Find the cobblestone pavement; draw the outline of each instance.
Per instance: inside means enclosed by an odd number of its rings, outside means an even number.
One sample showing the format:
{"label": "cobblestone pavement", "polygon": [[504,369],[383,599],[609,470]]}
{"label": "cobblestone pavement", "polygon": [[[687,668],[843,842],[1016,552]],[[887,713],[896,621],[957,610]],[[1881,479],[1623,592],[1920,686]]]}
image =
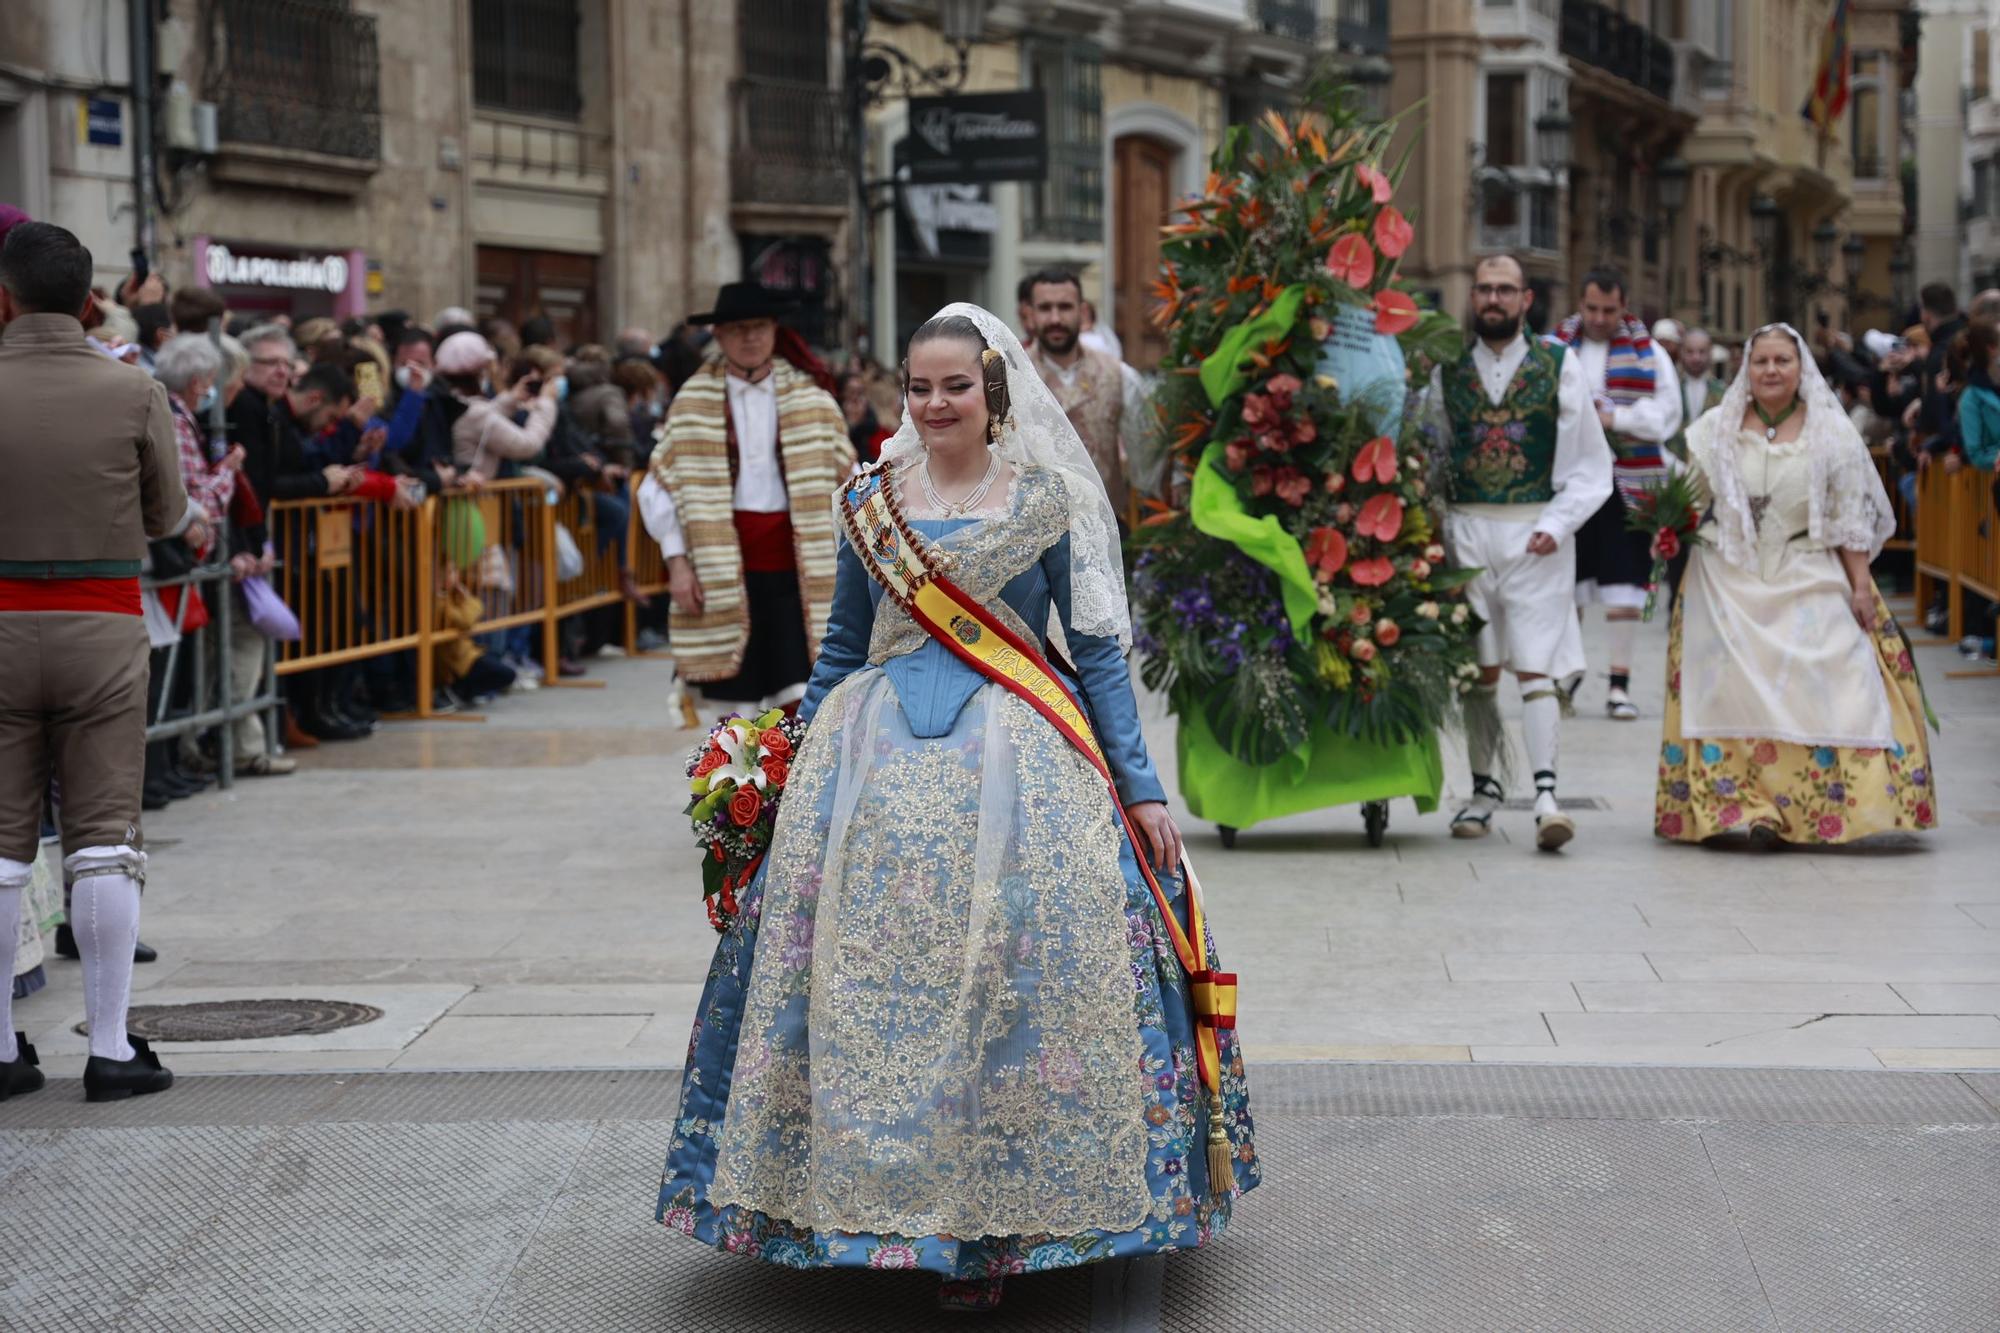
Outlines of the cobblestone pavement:
{"label": "cobblestone pavement", "polygon": [[[1929,1073],[1321,1063],[1266,1066],[1252,1082],[1267,1183],[1242,1200],[1228,1236],[1200,1253],[1015,1278],[988,1328],[1017,1330],[1650,1329],[1982,1329],[2000,1325],[2000,1077]],[[566,1073],[300,1075],[190,1078],[168,1095],[89,1107],[72,1081],[0,1106],[0,1329],[666,1330],[893,1330],[964,1326],[934,1309],[935,1279],[906,1273],[796,1273],[713,1252],[651,1223],[651,1209],[677,1083],[669,1071]]]}
{"label": "cobblestone pavement", "polygon": [[[1843,851],[1756,855],[1665,846],[1649,835],[1661,679],[1642,667],[1636,683],[1646,720],[1619,725],[1601,715],[1602,681],[1590,682],[1565,736],[1564,793],[1590,801],[1577,843],[1557,857],[1529,851],[1530,815],[1510,810],[1484,844],[1450,839],[1445,812],[1425,817],[1398,801],[1386,847],[1368,849],[1356,808],[1325,811],[1248,831],[1229,853],[1210,826],[1187,823],[1226,959],[1242,976],[1242,1030],[1251,1058],[2000,1069],[2000,892],[1991,868],[2000,844],[2000,680],[1946,680],[1957,654],[1926,648],[1920,661],[1944,726],[1935,751],[1944,827],[1933,835]],[[143,931],[163,959],[139,970],[140,1003],[282,997],[360,1002],[385,1011],[380,1021],[323,1036],[169,1046],[178,1072],[678,1066],[711,949],[677,793],[683,755],[694,739],[667,716],[663,662],[601,660],[602,690],[550,690],[498,702],[483,721],[386,726],[372,740],[302,753],[300,773],[182,802],[147,820],[155,856]],[[56,1075],[79,1076],[82,1063],[80,968],[54,962],[52,986],[16,1009]],[[1153,754],[1172,766],[1172,721],[1146,699]],[[1646,660],[1663,658],[1663,628],[1645,627]],[[1463,790],[1462,760],[1452,756],[1449,786]]]}

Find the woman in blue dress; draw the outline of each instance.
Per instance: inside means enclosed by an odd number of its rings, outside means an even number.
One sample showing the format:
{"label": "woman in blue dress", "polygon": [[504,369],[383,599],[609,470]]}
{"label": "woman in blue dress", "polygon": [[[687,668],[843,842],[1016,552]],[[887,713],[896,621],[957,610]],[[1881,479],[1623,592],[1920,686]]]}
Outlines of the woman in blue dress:
{"label": "woman in blue dress", "polygon": [[[991,1306],[1006,1275],[1201,1245],[1223,1234],[1234,1196],[1260,1180],[1241,1058],[1231,1030],[1219,1032],[1220,1105],[1233,1179],[1211,1182],[1205,1150],[1211,1115],[1198,1078],[1187,978],[1100,772],[1036,710],[953,655],[883,591],[844,540],[831,621],[800,715],[812,724],[792,768],[772,847],[717,951],[695,1021],[658,1219],[714,1246],[794,1267],[924,1268],[943,1275],[946,1305]],[[919,330],[908,349],[906,415],[875,467],[915,533],[957,586],[1030,645],[1060,637],[1118,791],[1175,911],[1185,914],[1180,841],[1142,737],[1124,654],[1130,631],[1114,517],[1097,473],[1075,432],[1007,327],[979,307],[952,305]]]}

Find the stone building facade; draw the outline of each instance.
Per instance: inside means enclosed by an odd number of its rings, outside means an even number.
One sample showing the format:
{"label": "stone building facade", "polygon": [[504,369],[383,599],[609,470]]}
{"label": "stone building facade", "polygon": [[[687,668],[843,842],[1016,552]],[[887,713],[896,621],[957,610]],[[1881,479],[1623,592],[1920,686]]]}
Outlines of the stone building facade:
{"label": "stone building facade", "polygon": [[[825,126],[840,113],[839,13],[827,0],[163,0],[151,26],[156,163],[145,218],[135,206],[133,149],[141,134],[131,95],[131,13],[120,0],[13,0],[0,30],[0,140],[32,151],[0,155],[0,194],[81,232],[113,281],[142,235],[170,282],[222,286],[235,306],[304,316],[400,306],[424,318],[450,303],[516,318],[545,311],[566,338],[604,338],[633,323],[657,331],[708,303],[719,283],[741,277],[754,261],[797,282],[802,266],[772,259],[783,252],[839,255],[850,213],[841,194],[849,177],[789,184],[766,134],[774,120]],[[824,305],[831,275],[809,270],[809,297]],[[790,59],[774,80],[758,61]],[[772,53],[771,33],[783,33],[787,49]]]}
{"label": "stone building facade", "polygon": [[1814,79],[1831,0],[1398,0],[1391,28],[1392,109],[1422,108],[1403,135],[1415,147],[1406,186],[1419,233],[1404,270],[1429,285],[1446,310],[1464,311],[1478,256],[1505,250],[1523,257],[1543,321],[1573,308],[1576,280],[1592,264],[1614,263],[1629,279],[1631,305],[1649,319],[1669,314],[1735,339],[1772,317],[1866,327],[1896,318],[1908,211],[1900,178],[1905,130],[1904,96],[1915,63],[1911,0],[1852,0],[1849,39],[1856,61],[1852,104],[1825,136],[1799,114]]}

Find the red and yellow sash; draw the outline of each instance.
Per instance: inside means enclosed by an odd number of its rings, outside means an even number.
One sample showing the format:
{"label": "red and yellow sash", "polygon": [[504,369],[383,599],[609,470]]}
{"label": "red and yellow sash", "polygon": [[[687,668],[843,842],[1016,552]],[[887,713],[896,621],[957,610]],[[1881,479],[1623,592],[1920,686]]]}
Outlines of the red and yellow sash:
{"label": "red and yellow sash", "polygon": [[1237,977],[1210,969],[1211,948],[1193,869],[1183,861],[1187,890],[1187,926],[1176,917],[1116,790],[1115,780],[1085,712],[1041,654],[930,564],[925,545],[904,520],[883,468],[874,468],[851,481],[843,493],[842,511],[850,541],[875,579],[925,630],[968,665],[1025,701],[1072,743],[1106,781],[1113,804],[1190,984],[1198,1075],[1210,1094],[1220,1097],[1219,1031],[1235,1027]]}

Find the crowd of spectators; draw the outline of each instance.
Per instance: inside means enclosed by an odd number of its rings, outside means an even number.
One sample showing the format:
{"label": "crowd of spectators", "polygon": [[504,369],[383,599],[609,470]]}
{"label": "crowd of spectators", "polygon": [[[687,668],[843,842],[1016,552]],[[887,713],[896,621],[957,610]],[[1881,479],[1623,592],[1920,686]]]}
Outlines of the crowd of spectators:
{"label": "crowd of spectators", "polygon": [[[707,335],[684,325],[658,341],[645,329],[625,329],[612,344],[561,345],[553,322],[538,316],[519,326],[449,306],[426,323],[395,309],[342,322],[233,312],[207,288],[170,292],[156,274],[98,293],[88,332],[99,351],[147,370],[169,391],[186,487],[207,518],[183,536],[152,544],[146,610],[155,652],[149,716],[157,723],[217,706],[224,660],[237,702],[269,689],[267,629],[237,601],[227,644],[215,643],[199,680],[192,652],[173,650],[211,622],[218,584],[184,588],[173,583],[199,567],[226,563],[240,599],[246,582],[285,587],[281,567],[311,559],[312,526],[274,522],[273,502],[330,497],[356,501],[349,518],[358,532],[378,521],[371,513],[421,508],[430,497],[474,497],[497,481],[531,476],[554,498],[581,497],[599,553],[618,552],[619,593],[638,607],[641,648],[664,646],[665,598],[643,597],[625,557],[632,532],[629,481],[647,462],[671,392],[702,363]],[[381,717],[417,709],[415,654],[402,652],[283,677],[282,736],[269,737],[255,714],[232,723],[234,773],[274,777],[296,768],[285,750],[367,737]],[[531,627],[448,640],[436,653],[433,711],[452,711],[539,683],[539,629]],[[209,729],[149,746],[145,801],[150,810],[213,784],[220,753],[219,732]],[[563,619],[554,670],[565,676],[586,674],[586,659],[623,633],[625,607],[613,605]],[[436,589],[437,627],[471,631],[497,609],[475,570],[446,561]],[[503,562],[521,553],[485,551]]]}

